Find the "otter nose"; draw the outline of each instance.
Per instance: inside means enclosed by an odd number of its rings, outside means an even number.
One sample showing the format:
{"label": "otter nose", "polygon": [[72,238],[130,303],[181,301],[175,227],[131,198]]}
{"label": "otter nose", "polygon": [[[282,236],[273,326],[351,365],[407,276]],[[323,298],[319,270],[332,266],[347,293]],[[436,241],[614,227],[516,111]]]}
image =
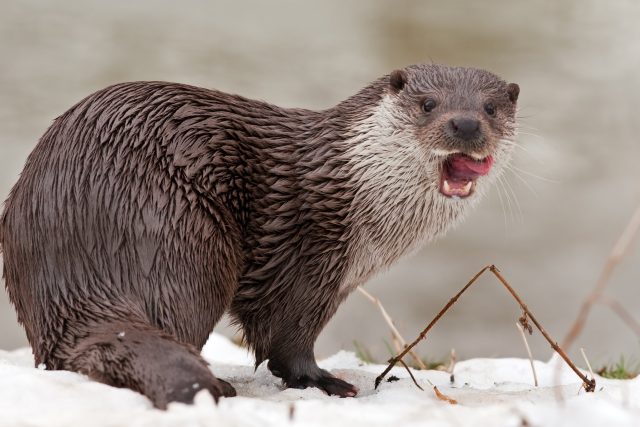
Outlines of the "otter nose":
{"label": "otter nose", "polygon": [[452,136],[459,138],[466,141],[475,139],[479,136],[480,130],[480,123],[478,120],[466,117],[458,117],[452,118],[449,122],[449,130]]}

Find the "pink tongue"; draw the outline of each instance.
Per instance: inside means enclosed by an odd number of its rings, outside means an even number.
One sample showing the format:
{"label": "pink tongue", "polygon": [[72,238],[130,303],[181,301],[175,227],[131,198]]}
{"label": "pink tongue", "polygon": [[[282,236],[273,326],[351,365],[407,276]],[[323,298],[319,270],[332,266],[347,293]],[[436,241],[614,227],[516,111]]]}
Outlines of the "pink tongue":
{"label": "pink tongue", "polygon": [[449,175],[454,179],[473,179],[488,174],[493,164],[493,158],[489,156],[481,160],[477,160],[463,154],[455,154],[447,159],[447,163]]}

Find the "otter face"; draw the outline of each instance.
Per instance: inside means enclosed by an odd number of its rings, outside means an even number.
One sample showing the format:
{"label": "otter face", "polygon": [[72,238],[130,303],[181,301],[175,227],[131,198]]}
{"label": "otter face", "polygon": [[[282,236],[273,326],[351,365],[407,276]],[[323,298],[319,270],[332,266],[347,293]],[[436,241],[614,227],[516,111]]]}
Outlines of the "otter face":
{"label": "otter face", "polygon": [[494,74],[479,69],[451,67],[436,65],[415,65],[391,73],[389,81],[391,95],[406,113],[402,119],[402,127],[413,130],[413,138],[428,159],[430,170],[436,165],[440,194],[447,198],[466,198],[472,195],[484,177],[496,175],[509,160],[516,130],[515,114],[519,88],[517,84],[507,83]]}

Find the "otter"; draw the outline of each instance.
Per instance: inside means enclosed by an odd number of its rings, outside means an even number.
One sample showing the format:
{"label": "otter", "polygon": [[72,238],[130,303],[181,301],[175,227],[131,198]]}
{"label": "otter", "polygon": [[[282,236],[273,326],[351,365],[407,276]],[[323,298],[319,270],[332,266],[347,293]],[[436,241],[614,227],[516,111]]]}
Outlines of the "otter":
{"label": "otter", "polygon": [[282,107],[213,90],[166,82],[137,82],[117,84],[93,93],[56,119],[38,142],[4,205],[0,228],[6,288],[33,350],[36,364],[52,370],[72,370],[112,386],[129,388],[147,396],[158,409],[172,402],[191,402],[198,391],[206,388],[215,399],[236,394],[232,385],[214,376],[199,352],[222,313],[229,312],[255,355],[256,367],[263,362],[289,388],[317,387],[334,396],[356,396],[358,389],[317,366],[313,347],[319,333],[348,294],[378,271],[456,225],[508,163],[516,134],[515,111],[520,87],[484,70],[421,63],[398,70],[378,79],[336,106],[320,111]]}

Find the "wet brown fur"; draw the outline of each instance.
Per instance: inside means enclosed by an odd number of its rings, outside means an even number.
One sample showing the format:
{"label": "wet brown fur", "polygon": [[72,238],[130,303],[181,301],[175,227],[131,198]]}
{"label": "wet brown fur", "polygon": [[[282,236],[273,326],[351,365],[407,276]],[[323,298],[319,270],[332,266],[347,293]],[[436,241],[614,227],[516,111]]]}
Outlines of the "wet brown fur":
{"label": "wet brown fur", "polygon": [[[165,82],[120,83],[92,94],[55,120],[32,152],[19,179],[9,195],[0,224],[6,286],[34,352],[36,364],[45,363],[48,369],[71,369],[113,386],[132,388],[146,395],[160,408],[172,401],[191,401],[196,391],[206,388],[216,397],[234,395],[232,386],[214,377],[198,353],[219,318],[228,309],[244,332],[258,364],[269,358],[269,368],[290,387],[317,386],[334,395],[355,395],[354,387],[318,368],[312,352],[317,335],[352,288],[423,241],[444,232],[458,218],[467,202],[444,200],[432,184],[438,157],[429,155],[428,146],[446,149],[456,145],[435,131],[434,118],[421,117],[420,100],[431,88],[450,103],[442,118],[467,102],[466,110],[477,111],[483,97],[492,97],[504,107],[504,116],[493,124],[483,121],[485,140],[476,142],[482,151],[498,150],[499,139],[513,137],[515,100],[508,101],[514,89],[492,74],[479,70],[420,65],[383,77],[339,105],[323,111],[284,108],[212,90]],[[362,155],[366,162],[384,162],[358,145],[396,136],[424,142],[424,193],[398,195],[398,216],[371,192],[365,163],[353,160]],[[378,126],[376,115],[384,101],[403,111]],[[367,249],[374,240],[380,249]]]}

